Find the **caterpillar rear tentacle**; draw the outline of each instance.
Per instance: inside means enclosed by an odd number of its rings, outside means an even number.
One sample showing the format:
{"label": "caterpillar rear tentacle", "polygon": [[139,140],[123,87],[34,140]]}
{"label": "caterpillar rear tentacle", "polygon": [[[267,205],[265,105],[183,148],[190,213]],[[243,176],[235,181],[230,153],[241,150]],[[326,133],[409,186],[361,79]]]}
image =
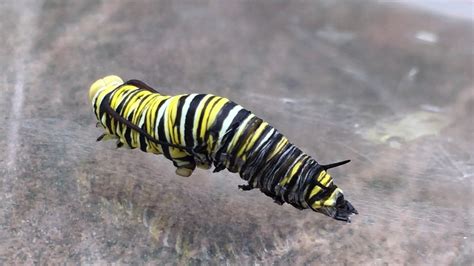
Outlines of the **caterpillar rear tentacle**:
{"label": "caterpillar rear tentacle", "polygon": [[214,166],[213,173],[227,168],[230,172],[238,173],[248,184],[237,186],[244,191],[258,188],[278,204],[288,203],[299,209],[311,209],[339,220],[350,222],[349,216],[358,212],[344,197],[342,190],[335,185],[327,170],[348,163],[348,160],[326,165],[321,165],[288,141],[288,139],[267,123],[239,105],[225,98],[208,94],[187,94],[172,96],[163,95],[141,81],[133,80],[125,82],[117,76],[108,76],[93,83],[89,91],[89,98],[99,124],[107,131],[96,140],[118,138],[117,147],[139,148],[143,151],[163,155],[172,161],[176,168],[176,175],[187,177],[191,175],[196,168],[209,169]]}

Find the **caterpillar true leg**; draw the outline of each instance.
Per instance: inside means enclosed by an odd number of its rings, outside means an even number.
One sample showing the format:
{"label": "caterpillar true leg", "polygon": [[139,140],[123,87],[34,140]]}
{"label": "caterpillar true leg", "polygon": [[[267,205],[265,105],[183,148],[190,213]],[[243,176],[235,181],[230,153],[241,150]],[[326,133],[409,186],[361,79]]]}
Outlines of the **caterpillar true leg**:
{"label": "caterpillar true leg", "polygon": [[105,133],[103,134],[102,134],[95,140],[98,141],[102,141],[106,135]]}
{"label": "caterpillar true leg", "polygon": [[105,133],[101,135],[97,138],[96,142],[97,141],[105,141],[115,139],[117,139],[117,136],[108,134],[109,133]]}

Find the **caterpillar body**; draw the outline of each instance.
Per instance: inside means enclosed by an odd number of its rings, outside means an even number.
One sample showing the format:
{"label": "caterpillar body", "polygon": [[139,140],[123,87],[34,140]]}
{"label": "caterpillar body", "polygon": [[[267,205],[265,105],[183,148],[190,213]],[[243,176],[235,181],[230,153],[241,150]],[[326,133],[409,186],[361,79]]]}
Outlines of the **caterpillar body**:
{"label": "caterpillar body", "polygon": [[118,76],[107,76],[93,83],[89,91],[89,99],[98,121],[98,126],[102,126],[106,132],[97,139],[117,139],[117,147],[138,148],[145,152],[164,155],[177,167],[176,173],[181,176],[190,176],[196,167],[210,169],[213,164],[215,173],[227,168],[230,172],[238,173],[248,184],[238,186],[243,190],[258,188],[278,204],[288,203],[299,209],[311,209],[339,220],[350,222],[350,216],[357,213],[356,209],[344,198],[342,190],[336,186],[327,170],[349,162],[349,160],[327,165],[322,165],[288,141],[288,139],[267,123],[239,105],[225,98],[209,94],[186,94],[173,96],[163,95],[141,81],[133,80],[125,82]]}

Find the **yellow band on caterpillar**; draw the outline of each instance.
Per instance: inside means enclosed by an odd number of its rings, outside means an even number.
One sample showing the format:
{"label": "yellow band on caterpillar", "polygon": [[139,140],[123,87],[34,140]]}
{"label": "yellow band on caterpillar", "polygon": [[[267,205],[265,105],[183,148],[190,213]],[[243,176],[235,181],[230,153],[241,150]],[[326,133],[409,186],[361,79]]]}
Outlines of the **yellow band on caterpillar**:
{"label": "yellow band on caterpillar", "polygon": [[113,89],[123,84],[123,80],[119,77],[115,75],[110,75],[96,81],[90,86],[89,95],[89,101],[91,102],[93,98],[97,93],[99,90],[104,89]]}

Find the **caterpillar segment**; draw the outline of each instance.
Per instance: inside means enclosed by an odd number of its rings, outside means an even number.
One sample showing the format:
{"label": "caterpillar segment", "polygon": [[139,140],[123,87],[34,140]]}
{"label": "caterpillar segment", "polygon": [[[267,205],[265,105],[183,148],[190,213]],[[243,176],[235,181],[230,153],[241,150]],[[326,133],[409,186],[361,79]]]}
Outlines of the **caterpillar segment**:
{"label": "caterpillar segment", "polygon": [[141,81],[133,80],[125,82],[118,76],[107,76],[93,83],[89,91],[89,99],[99,124],[106,131],[97,140],[117,139],[117,147],[138,148],[145,152],[156,154],[162,154],[174,164],[177,175],[186,177],[191,175],[196,168],[209,169],[214,166],[213,173],[226,169],[234,173],[238,173],[247,183],[238,187],[243,190],[259,189],[279,204],[287,203],[299,209],[310,209],[322,213],[335,219],[350,222],[350,215],[358,213],[351,203],[344,198],[343,191],[335,185],[328,169],[348,163],[348,160],[326,165],[322,165],[294,145],[273,127],[241,106],[225,98],[209,94],[185,94],[173,96],[163,95]]}

